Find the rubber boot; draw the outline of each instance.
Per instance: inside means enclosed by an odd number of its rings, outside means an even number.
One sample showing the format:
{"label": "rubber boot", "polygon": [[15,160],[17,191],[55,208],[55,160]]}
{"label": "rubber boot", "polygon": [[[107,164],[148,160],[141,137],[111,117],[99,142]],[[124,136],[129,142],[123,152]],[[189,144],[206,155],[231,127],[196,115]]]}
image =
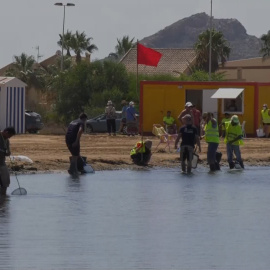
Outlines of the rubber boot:
{"label": "rubber boot", "polygon": [[70,170],[69,171],[73,178],[78,178],[79,174],[78,173],[77,163],[77,159],[71,159],[70,168]]}
{"label": "rubber boot", "polygon": [[230,169],[233,169],[235,166],[234,162],[229,162],[229,165]]}
{"label": "rubber boot", "polygon": [[240,163],[239,161],[240,166],[244,169],[244,165],[242,160]]}
{"label": "rubber boot", "polygon": [[210,166],[210,171],[212,172],[216,171],[216,166],[217,165],[213,164],[208,165]]}
{"label": "rubber boot", "polygon": [[215,170],[220,170],[220,166],[218,162],[216,160],[215,165]]}

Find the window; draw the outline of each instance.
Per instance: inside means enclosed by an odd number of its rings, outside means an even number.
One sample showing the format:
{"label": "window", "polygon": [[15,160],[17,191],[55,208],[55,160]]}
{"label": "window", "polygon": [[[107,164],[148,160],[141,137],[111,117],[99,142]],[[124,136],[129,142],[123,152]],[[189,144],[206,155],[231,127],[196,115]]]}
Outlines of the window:
{"label": "window", "polygon": [[227,113],[231,114],[236,113],[234,114],[244,113],[244,108],[243,104],[244,96],[242,92],[237,98],[233,99],[223,99],[223,105],[222,103],[223,109],[223,113]]}

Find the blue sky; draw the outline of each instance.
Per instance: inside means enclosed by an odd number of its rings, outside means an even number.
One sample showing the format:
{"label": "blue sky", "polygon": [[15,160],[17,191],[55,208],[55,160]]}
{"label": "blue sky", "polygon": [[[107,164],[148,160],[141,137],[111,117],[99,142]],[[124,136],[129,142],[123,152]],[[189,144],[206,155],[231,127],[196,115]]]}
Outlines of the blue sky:
{"label": "blue sky", "polygon": [[[140,39],[153,34],[171,24],[179,20],[197,13],[202,12],[210,13],[210,0],[138,0],[134,1],[126,0],[100,0],[96,1],[86,0],[69,0],[68,2],[74,3],[76,7],[66,7],[66,17],[65,28],[75,32],[76,30],[85,31],[88,37],[93,37],[93,42],[100,49],[92,55],[92,59],[101,58],[107,56],[110,52],[114,52],[117,38],[121,38],[126,35]],[[0,28],[0,68],[12,62],[14,55],[19,55],[23,52],[36,57],[37,53],[36,47],[39,46],[41,55],[43,60],[53,55],[60,47],[56,46],[59,39],[59,33],[62,33],[63,15],[63,7],[54,6],[55,1],[49,0],[2,0],[1,5]],[[213,0],[213,16],[216,18],[235,18],[239,20],[247,30],[247,33],[259,37],[270,29],[269,16],[270,4],[270,0]]]}

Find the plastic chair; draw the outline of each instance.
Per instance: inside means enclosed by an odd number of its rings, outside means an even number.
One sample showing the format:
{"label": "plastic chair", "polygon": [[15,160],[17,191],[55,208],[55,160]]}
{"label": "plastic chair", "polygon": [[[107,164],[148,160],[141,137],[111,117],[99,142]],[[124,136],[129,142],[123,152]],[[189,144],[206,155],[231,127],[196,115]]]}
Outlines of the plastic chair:
{"label": "plastic chair", "polygon": [[248,137],[246,136],[245,127],[246,121],[243,121],[242,124],[242,130],[243,138],[244,138]]}
{"label": "plastic chair", "polygon": [[176,134],[169,134],[165,131],[164,127],[158,124],[154,124],[153,127],[152,133],[160,139],[160,140],[156,148],[157,149],[160,144],[165,143],[166,145],[164,149],[169,148],[169,152],[170,150],[170,144],[175,142],[176,139],[178,135]]}

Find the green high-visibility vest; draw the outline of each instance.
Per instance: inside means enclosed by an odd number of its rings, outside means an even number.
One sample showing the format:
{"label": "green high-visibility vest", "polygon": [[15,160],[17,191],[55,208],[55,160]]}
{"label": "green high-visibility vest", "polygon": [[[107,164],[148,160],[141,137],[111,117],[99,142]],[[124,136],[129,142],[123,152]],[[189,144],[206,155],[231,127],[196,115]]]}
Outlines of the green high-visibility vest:
{"label": "green high-visibility vest", "polygon": [[[230,123],[226,123],[226,135],[224,141],[226,143],[233,140],[237,137],[243,135],[242,131],[242,127],[239,124],[234,126]],[[232,143],[232,145],[243,145],[243,143],[242,136],[241,139],[238,140]]]}
{"label": "green high-visibility vest", "polygon": [[222,130],[225,130],[225,124],[231,121],[231,119],[229,118],[223,118],[221,124],[222,122]]}
{"label": "green high-visibility vest", "polygon": [[261,112],[263,123],[269,124],[270,122],[270,117],[268,113],[268,109],[266,110],[262,110]]}
{"label": "green high-visibility vest", "polygon": [[215,129],[212,125],[212,124],[211,120],[210,120],[205,127],[205,139],[207,143],[219,143],[219,136],[218,125],[216,125]]}
{"label": "green high-visibility vest", "polygon": [[145,153],[145,143],[141,141],[139,142],[137,142],[134,148],[131,150],[130,155],[130,156],[134,155],[138,153]]}

